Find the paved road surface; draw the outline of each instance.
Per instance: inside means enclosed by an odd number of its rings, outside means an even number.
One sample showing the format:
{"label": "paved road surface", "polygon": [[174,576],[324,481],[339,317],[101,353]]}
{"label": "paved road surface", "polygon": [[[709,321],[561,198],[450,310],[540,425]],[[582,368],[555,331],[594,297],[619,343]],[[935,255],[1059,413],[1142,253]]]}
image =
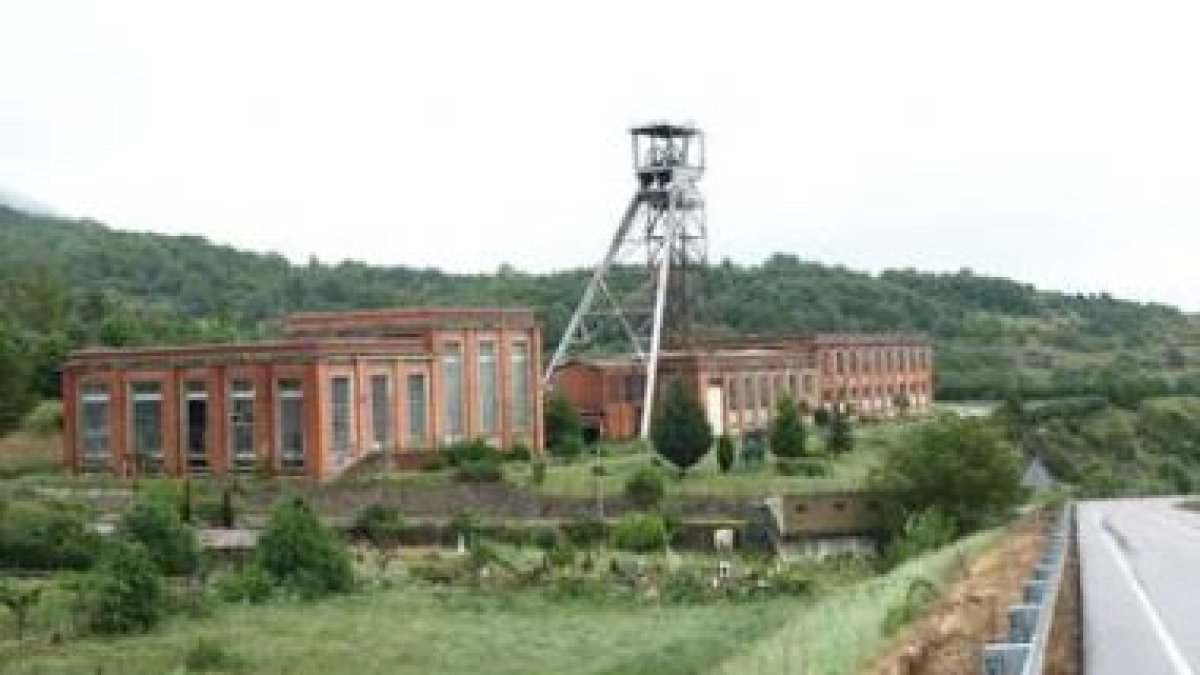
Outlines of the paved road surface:
{"label": "paved road surface", "polygon": [[1177,509],[1173,499],[1087,501],[1078,508],[1078,525],[1082,588],[1085,673],[1092,675],[1200,675],[1200,513]]}

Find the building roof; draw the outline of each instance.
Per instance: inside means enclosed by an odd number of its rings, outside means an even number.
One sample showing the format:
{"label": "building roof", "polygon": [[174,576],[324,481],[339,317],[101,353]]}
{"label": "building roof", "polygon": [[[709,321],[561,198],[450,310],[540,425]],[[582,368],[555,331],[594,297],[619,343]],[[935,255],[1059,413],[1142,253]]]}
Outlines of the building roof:
{"label": "building roof", "polygon": [[284,333],[290,336],[310,333],[314,331],[358,329],[362,330],[381,329],[401,330],[408,329],[418,330],[441,327],[451,328],[461,326],[530,328],[537,324],[533,310],[528,308],[423,307],[419,308],[395,308],[371,310],[293,313],[284,318]]}
{"label": "building roof", "polygon": [[293,355],[384,354],[421,354],[426,350],[420,341],[404,339],[354,338],[320,338],[316,339],[289,339],[269,341],[120,348],[89,348],[72,352],[64,367],[69,368],[128,361],[177,361],[193,359],[214,359],[232,361],[259,360],[263,358]]}
{"label": "building roof", "polygon": [[631,133],[637,135],[648,135],[662,137],[691,137],[701,134],[699,128],[692,124],[676,124],[665,121],[657,121],[633,127]]}

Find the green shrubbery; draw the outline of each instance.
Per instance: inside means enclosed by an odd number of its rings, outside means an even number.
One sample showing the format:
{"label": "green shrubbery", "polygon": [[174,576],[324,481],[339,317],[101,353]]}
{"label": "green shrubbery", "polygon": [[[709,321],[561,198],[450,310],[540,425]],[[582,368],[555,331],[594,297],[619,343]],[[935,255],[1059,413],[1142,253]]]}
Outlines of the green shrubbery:
{"label": "green shrubbery", "polygon": [[683,474],[702,459],[712,448],[712,431],[703,409],[693,393],[677,377],[669,386],[663,401],[656,406],[655,417],[651,429],[654,447],[657,453],[672,463]]}
{"label": "green shrubbery", "polygon": [[957,535],[955,524],[936,507],[931,508],[911,514],[886,549],[884,560],[887,564],[895,565],[951,543]]}
{"label": "green shrubbery", "polygon": [[24,430],[38,437],[46,438],[61,432],[62,428],[63,416],[62,403],[57,400],[45,400],[36,405],[24,418],[21,425]]}
{"label": "green shrubbery", "polygon": [[646,514],[630,513],[622,517],[615,526],[612,533],[612,545],[616,548],[623,550],[642,553],[646,553],[661,550],[665,547],[668,541],[668,533],[666,525],[662,516],[658,514]]}
{"label": "green shrubbery", "polygon": [[665,486],[663,478],[659,470],[649,466],[640,468],[629,477],[624,487],[625,496],[637,507],[643,509],[656,508],[661,502],[665,494]]}
{"label": "green shrubbery", "polygon": [[959,533],[965,534],[1003,519],[1022,498],[1020,457],[986,420],[946,416],[921,426],[888,449],[881,464],[872,476],[872,488],[881,495],[893,532],[907,526],[910,517],[936,507]]}
{"label": "green shrubbery", "polygon": [[142,543],[119,539],[106,543],[95,572],[88,581],[80,598],[82,611],[89,629],[98,633],[117,634],[151,630],[166,613],[166,587],[153,557]]}
{"label": "green shrubbery", "polygon": [[563,523],[562,528],[565,535],[570,542],[576,546],[583,547],[591,547],[603,542],[609,537],[609,529],[607,524],[603,519],[593,515],[584,517],[572,522]]}
{"label": "green shrubbery", "polygon": [[260,565],[250,564],[234,573],[222,577],[217,584],[217,594],[224,600],[228,602],[238,602],[259,603],[264,602],[271,597],[275,589],[273,579]]}
{"label": "green shrubbery", "polygon": [[563,395],[555,393],[547,397],[544,414],[544,424],[547,450],[553,455],[566,459],[571,459],[582,453],[584,447],[582,419],[570,401]]}
{"label": "green shrubbery", "polygon": [[86,569],[93,565],[100,552],[100,536],[90,528],[80,509],[65,506],[20,502],[8,503],[0,502],[0,568],[26,570]]}
{"label": "green shrubbery", "polygon": [[364,537],[377,547],[393,546],[399,543],[404,527],[404,521],[398,507],[381,503],[373,503],[358,510],[355,516],[352,529],[356,536]]}
{"label": "green shrubbery", "polygon": [[769,432],[769,449],[777,458],[798,458],[804,456],[806,443],[806,432],[796,402],[788,395],[780,398],[776,406],[775,414],[770,423]]}
{"label": "green shrubbery", "polygon": [[320,523],[315,513],[301,499],[290,499],[274,507],[266,528],[258,542],[255,562],[267,573],[276,585],[306,597],[315,597],[351,590],[354,579],[351,560],[344,543],[329,529]]}
{"label": "green shrubbery", "polygon": [[501,465],[502,458],[499,452],[482,439],[477,439],[473,441],[458,443],[444,450],[451,465],[457,468],[455,475],[458,480],[466,482],[498,482],[503,480],[503,469]]}
{"label": "green shrubbery", "polygon": [[136,503],[122,518],[119,529],[120,534],[142,544],[162,573],[175,575],[188,574],[195,570],[199,560],[199,544],[194,530],[182,522],[176,509],[158,500],[145,499]]}
{"label": "green shrubbery", "polygon": [[728,434],[723,434],[717,438],[717,459],[719,468],[722,473],[727,473],[732,469],[735,459],[736,452],[733,439]]}

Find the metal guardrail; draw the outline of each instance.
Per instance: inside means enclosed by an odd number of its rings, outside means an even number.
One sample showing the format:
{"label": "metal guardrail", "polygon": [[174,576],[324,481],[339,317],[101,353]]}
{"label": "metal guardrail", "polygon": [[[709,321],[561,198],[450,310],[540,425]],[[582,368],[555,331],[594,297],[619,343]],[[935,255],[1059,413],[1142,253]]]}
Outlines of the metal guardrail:
{"label": "metal guardrail", "polygon": [[1048,536],[1046,546],[1023,590],[1022,602],[1009,607],[1009,633],[1007,642],[990,643],[984,646],[982,669],[983,675],[1042,675],[1055,608],[1069,547],[1074,506],[1069,503],[1059,512]]}

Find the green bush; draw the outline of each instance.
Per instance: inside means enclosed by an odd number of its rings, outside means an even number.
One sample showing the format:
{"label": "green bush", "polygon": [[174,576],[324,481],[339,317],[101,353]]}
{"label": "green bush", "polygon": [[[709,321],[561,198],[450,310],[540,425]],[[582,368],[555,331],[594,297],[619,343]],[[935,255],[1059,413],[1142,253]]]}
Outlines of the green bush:
{"label": "green bush", "polygon": [[601,518],[591,515],[572,522],[563,523],[562,528],[566,537],[573,545],[586,548],[602,543],[607,539],[609,532],[608,524]]}
{"label": "green bush", "polygon": [[666,575],[662,579],[660,588],[661,596],[665,601],[679,603],[695,602],[702,599],[708,594],[709,590],[705,580],[701,573],[692,569],[682,568]]}
{"label": "green bush", "polygon": [[420,471],[432,473],[443,471],[451,467],[451,459],[445,451],[431,453],[420,466]]}
{"label": "green bush", "polygon": [[735,448],[733,440],[729,435],[721,435],[717,441],[717,461],[721,472],[727,473],[732,469],[735,459]]}
{"label": "green bush", "polygon": [[508,451],[501,453],[503,458],[507,461],[530,461],[532,458],[532,454],[528,446],[522,443],[514,443]]}
{"label": "green bush", "polygon": [[500,453],[483,439],[476,439],[471,441],[463,441],[450,446],[444,451],[452,466],[462,466],[467,463],[486,461],[501,461]]}
{"label": "green bush", "polygon": [[144,545],[157,566],[165,574],[179,575],[194,572],[199,561],[199,545],[195,531],[183,523],[176,509],[160,501],[144,499],[135,504],[122,518],[118,530],[125,536]]}
{"label": "green bush", "polygon": [[546,552],[547,561],[552,567],[559,568],[563,568],[573,566],[576,558],[576,550],[568,542],[560,541]]}
{"label": "green bush", "polygon": [[884,559],[888,564],[897,565],[907,560],[951,543],[957,535],[954,522],[936,507],[931,507],[925,510],[909,515],[900,532],[890,543],[885,553]]}
{"label": "green bush", "polygon": [[87,569],[94,564],[100,552],[101,543],[99,535],[91,529],[80,511],[63,506],[28,503],[0,503],[0,569],[31,570]]}
{"label": "green bush", "polygon": [[351,559],[344,543],[330,530],[321,524],[314,512],[301,500],[297,498],[284,501],[273,509],[265,530],[259,540],[257,550],[257,561],[277,585],[306,597],[315,597],[351,590],[354,581]]}
{"label": "green bush", "polygon": [[804,455],[806,442],[806,432],[796,402],[789,396],[785,395],[778,400],[774,415],[769,426],[769,450],[779,458],[797,458]]}
{"label": "green bush", "polygon": [[642,467],[633,473],[627,480],[624,487],[625,496],[637,507],[643,509],[655,508],[660,504],[665,494],[665,485],[661,473],[653,467]]}
{"label": "green bush", "polygon": [[558,545],[562,537],[560,533],[556,528],[549,526],[540,526],[533,531],[532,542],[536,547],[544,551],[549,551]]}
{"label": "green bush", "polygon": [[398,508],[392,505],[380,503],[374,503],[363,507],[356,512],[352,526],[355,535],[366,538],[375,546],[393,546],[398,544],[404,527],[403,518]]}
{"label": "green bush", "polygon": [[547,467],[545,462],[539,459],[532,463],[531,472],[531,482],[535,485],[542,485],[545,481],[547,471]]}
{"label": "green bush", "polygon": [[228,602],[242,602],[256,604],[264,602],[270,598],[274,591],[274,585],[271,576],[257,564],[251,564],[234,573],[223,577],[217,582],[217,592],[221,599]]}
{"label": "green bush", "polygon": [[655,408],[655,416],[651,429],[654,447],[657,453],[672,463],[682,475],[701,460],[712,448],[712,431],[702,406],[692,391],[677,377],[669,386],[663,400]]}
{"label": "green bush", "polygon": [[871,489],[881,495],[890,528],[897,532],[912,515],[934,506],[949,519],[958,533],[967,533],[1001,520],[1025,497],[1020,485],[1022,470],[1021,458],[988,421],[975,418],[960,418],[947,416],[922,425],[898,442],[889,445],[881,463],[872,473]]}
{"label": "green bush", "polygon": [[62,429],[63,416],[62,403],[57,400],[47,400],[41,402],[24,417],[21,428],[37,437],[46,438],[60,433]]}
{"label": "green bush", "polygon": [[549,450],[551,454],[560,459],[569,461],[577,458],[582,455],[585,449],[585,444],[581,436],[564,436],[554,446],[549,446]]}
{"label": "green bush", "polygon": [[462,482],[478,483],[499,482],[503,481],[504,477],[503,469],[498,459],[491,458],[475,460],[462,460],[458,463],[455,475],[456,479]]}
{"label": "green bush", "polygon": [[184,657],[184,667],[189,672],[221,672],[236,669],[242,665],[242,660],[226,650],[222,643],[210,638],[200,638],[189,648]]}
{"label": "green bush", "polygon": [[612,533],[612,543],[615,548],[628,551],[642,553],[657,551],[664,548],[668,540],[666,527],[662,516],[655,514],[642,514],[632,513],[624,516],[619,520]]}
{"label": "green bush", "polygon": [[157,566],[146,547],[140,543],[119,538],[105,545],[96,570],[87,584],[81,596],[83,613],[88,626],[92,631],[103,634],[120,634],[150,630],[164,617],[166,602],[166,588]]}
{"label": "green bush", "polygon": [[777,595],[793,597],[810,597],[816,589],[816,585],[813,579],[805,573],[790,567],[784,567],[782,570],[770,576],[769,581],[771,592]]}
{"label": "green bush", "polygon": [[547,451],[556,456],[575,457],[583,450],[583,427],[582,420],[571,402],[563,395],[555,393],[547,397],[544,413],[544,426]]}

